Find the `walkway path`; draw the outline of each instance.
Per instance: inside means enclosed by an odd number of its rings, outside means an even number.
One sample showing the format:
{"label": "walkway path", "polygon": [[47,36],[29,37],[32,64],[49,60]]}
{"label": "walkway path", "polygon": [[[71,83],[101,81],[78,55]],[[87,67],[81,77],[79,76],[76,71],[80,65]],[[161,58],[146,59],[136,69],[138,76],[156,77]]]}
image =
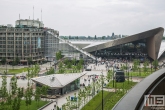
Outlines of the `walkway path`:
{"label": "walkway path", "polygon": [[56,102],[55,101],[43,109],[41,110],[54,110],[52,109],[56,110],[54,106],[55,104],[56,106]]}

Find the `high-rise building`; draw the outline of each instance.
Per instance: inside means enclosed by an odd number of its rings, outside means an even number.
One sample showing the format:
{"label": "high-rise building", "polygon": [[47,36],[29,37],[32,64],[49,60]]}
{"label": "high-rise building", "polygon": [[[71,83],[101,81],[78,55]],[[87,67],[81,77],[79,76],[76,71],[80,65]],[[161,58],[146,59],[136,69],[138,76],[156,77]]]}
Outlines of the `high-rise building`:
{"label": "high-rise building", "polygon": [[[56,35],[58,36],[59,34],[59,32],[55,30],[47,28],[44,28],[44,24],[41,21],[37,20],[30,20],[24,19],[26,20],[17,20],[16,23],[15,27],[7,26],[1,26],[0,29],[0,59],[5,58],[9,64],[17,58],[19,58],[21,64],[27,64],[28,60],[28,58],[31,58],[33,62],[40,62],[44,60],[45,58],[49,59],[49,57],[54,57],[55,52],[58,51],[58,48],[54,48],[53,46],[54,44],[58,44],[59,40],[58,39],[53,37],[47,33],[47,31],[51,31],[52,32]],[[49,55],[49,56],[46,55],[50,54]]]}

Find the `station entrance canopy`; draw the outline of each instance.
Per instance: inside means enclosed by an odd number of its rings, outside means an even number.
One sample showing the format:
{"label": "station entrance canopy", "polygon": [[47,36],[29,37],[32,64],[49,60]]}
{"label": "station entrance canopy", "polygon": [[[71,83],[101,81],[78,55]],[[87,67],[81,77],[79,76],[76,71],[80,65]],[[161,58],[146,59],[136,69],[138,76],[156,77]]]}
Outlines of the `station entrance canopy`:
{"label": "station entrance canopy", "polygon": [[133,55],[131,56],[137,55],[141,55],[145,56],[146,55],[152,59],[155,60],[158,58],[158,54],[159,52],[162,39],[164,31],[164,28],[161,27],[154,29],[140,33],[126,37],[117,39],[110,41],[105,42],[101,44],[98,44],[85,47],[82,49],[93,54],[93,55],[100,56],[101,58],[101,54],[103,54],[107,56],[111,56],[116,55],[114,56],[125,55],[129,55],[127,56]]}

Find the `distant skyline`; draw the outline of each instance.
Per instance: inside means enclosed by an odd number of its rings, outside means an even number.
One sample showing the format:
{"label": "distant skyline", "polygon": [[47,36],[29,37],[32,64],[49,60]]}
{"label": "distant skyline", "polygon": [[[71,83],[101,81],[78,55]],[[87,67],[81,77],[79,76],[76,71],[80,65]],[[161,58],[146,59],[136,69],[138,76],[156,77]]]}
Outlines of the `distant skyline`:
{"label": "distant skyline", "polygon": [[0,0],[0,10],[1,16],[0,21],[0,25],[4,25],[11,24],[15,27],[15,21],[19,19],[19,13],[21,19],[29,19],[33,19],[33,5],[34,7],[34,19],[37,19],[41,20],[41,8],[42,10],[42,19],[45,27],[48,27],[59,31],[60,35],[67,36],[71,35],[72,36],[92,36],[96,35],[99,36],[103,36],[112,35],[113,31],[117,35],[121,34],[122,35],[130,35],[138,33],[149,30],[154,28],[161,27],[165,28],[165,9],[164,0]]}

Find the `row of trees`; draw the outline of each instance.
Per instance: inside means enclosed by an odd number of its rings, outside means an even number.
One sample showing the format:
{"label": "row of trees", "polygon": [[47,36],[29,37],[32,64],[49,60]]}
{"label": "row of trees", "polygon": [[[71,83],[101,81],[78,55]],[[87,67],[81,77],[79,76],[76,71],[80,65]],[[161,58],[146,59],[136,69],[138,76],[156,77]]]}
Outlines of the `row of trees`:
{"label": "row of trees", "polygon": [[[14,60],[13,62],[12,60],[12,65],[16,65],[19,64],[20,60],[17,56]],[[6,64],[7,61],[6,58],[3,57],[1,61],[2,64]]]}
{"label": "row of trees", "polygon": [[[113,77],[113,72],[115,71],[111,70],[108,70],[106,77],[103,77],[101,74],[98,78],[96,82],[94,81],[88,86],[83,89],[80,89],[77,95],[75,92],[74,98],[75,99],[71,100],[71,97],[67,97],[67,99],[66,97],[67,103],[65,103],[62,107],[63,110],[70,110],[78,108],[83,106],[89,101],[89,97],[92,95],[93,95],[99,91],[107,79],[107,82],[110,83],[110,82],[114,76]],[[121,86],[123,87],[117,87],[116,81],[115,82],[114,84],[115,90],[116,93],[122,92],[120,93],[125,94],[128,90],[129,89],[131,88],[132,84],[132,79],[131,77],[131,82],[129,85],[129,77],[128,79],[128,83],[127,85],[124,81]],[[140,61],[135,59],[133,62],[132,70],[135,71],[137,71],[140,67],[139,68]],[[148,71],[149,61],[146,60],[143,64],[143,70],[144,72]],[[129,69],[128,71],[129,67],[128,64],[123,64],[121,68],[124,70],[128,70],[127,72],[129,71]],[[158,61],[153,61],[152,63],[152,67],[153,66],[157,68],[158,65]],[[120,90],[119,92],[117,88],[122,88],[121,91]]]}
{"label": "row of trees", "polygon": [[21,88],[17,86],[17,79],[15,75],[11,78],[10,82],[10,86],[8,91],[7,88],[7,79],[6,72],[3,73],[6,74],[2,76],[2,85],[0,89],[0,97],[2,100],[0,102],[0,110],[20,110],[21,102],[23,98],[25,101],[25,103],[27,107],[28,110],[29,108],[29,107],[32,103],[32,96],[36,97],[35,98],[35,102],[36,100],[37,105],[39,105],[39,102],[42,94],[45,95],[47,94],[48,87],[46,86],[42,86],[42,88],[38,87],[37,87],[35,92],[34,93],[32,86],[33,88],[33,83],[30,82],[30,78],[36,76],[38,72],[38,66],[36,65],[32,68],[28,68],[28,75],[27,73],[28,80],[27,89]]}
{"label": "row of trees", "polygon": [[84,106],[85,106],[88,101],[93,97],[101,90],[102,84],[104,82],[102,82],[104,79],[102,75],[100,76],[96,79],[94,75],[92,79],[93,80],[90,85],[89,85],[84,88],[79,90],[77,95],[76,93],[75,93],[73,98],[70,97],[70,96],[66,98],[67,102],[68,103],[63,104],[62,107],[63,110],[67,110],[80,109]]}
{"label": "row of trees", "polygon": [[[147,60],[144,61],[142,66],[143,66],[142,68],[141,66],[140,60],[136,59],[135,60],[134,58],[133,63],[131,68],[128,66],[130,66],[128,62],[127,62],[121,66],[122,71],[123,70],[127,70],[133,68],[131,69],[134,71],[136,71],[141,69],[141,67],[143,70],[143,72],[147,72],[149,67],[150,69],[151,67],[151,72],[153,68],[154,70],[155,68],[155,72],[158,68],[159,64],[158,65],[158,60],[155,60],[152,62],[151,63]],[[150,64],[150,68],[149,66]]]}
{"label": "row of trees", "polygon": [[57,53],[56,51],[56,60],[61,60],[59,59],[63,58],[63,56],[61,52],[62,51],[58,51]]}
{"label": "row of trees", "polygon": [[[16,57],[11,63],[12,66],[18,65],[20,62],[20,58]],[[1,62],[3,65],[7,63],[7,60],[4,56],[1,61]],[[26,59],[28,60],[27,61],[30,66],[32,63],[32,58],[30,57]]]}
{"label": "row of trees", "polygon": [[54,68],[51,67],[48,71],[47,68],[45,69],[47,70],[46,75],[50,75],[55,73],[55,72]]}
{"label": "row of trees", "polygon": [[[70,110],[79,108],[80,106],[80,108],[86,104],[89,100],[89,98],[92,94],[93,95],[99,91],[107,79],[107,83],[108,81],[110,85],[110,82],[114,76],[113,72],[115,71],[112,70],[108,70],[106,77],[102,77],[104,76],[100,75],[95,83],[94,80],[91,84],[83,89],[80,89],[77,95],[75,92],[74,98],[75,99],[71,100],[71,97],[67,97],[67,99],[66,97],[67,103],[62,106],[62,109],[66,110]],[[115,90],[115,94],[121,93],[122,97],[128,90],[129,89],[130,89],[132,85],[132,79],[132,77],[130,81],[131,83],[129,83],[129,77],[128,80],[128,85],[126,82],[122,82],[124,83],[120,85],[122,87],[117,87],[117,84],[115,80],[114,86]],[[138,65],[140,65],[140,61],[136,59],[133,62],[132,70],[135,71],[139,70],[140,66]],[[149,62],[147,59],[143,64],[143,72],[147,72],[148,70]],[[126,62],[126,64],[123,64],[121,68],[124,70],[129,71],[128,68],[129,70],[129,66]],[[158,61],[156,60],[154,61],[153,61],[151,65],[156,68],[158,67]],[[133,84],[134,86],[134,83]]]}
{"label": "row of trees", "polygon": [[64,73],[68,71],[68,70],[72,70],[70,72],[74,73],[78,71],[82,71],[81,70],[83,67],[83,63],[84,63],[83,59],[81,59],[78,61],[75,60],[77,59],[70,60],[66,59],[62,62],[59,62],[58,67],[59,72],[58,70],[59,73]]}

